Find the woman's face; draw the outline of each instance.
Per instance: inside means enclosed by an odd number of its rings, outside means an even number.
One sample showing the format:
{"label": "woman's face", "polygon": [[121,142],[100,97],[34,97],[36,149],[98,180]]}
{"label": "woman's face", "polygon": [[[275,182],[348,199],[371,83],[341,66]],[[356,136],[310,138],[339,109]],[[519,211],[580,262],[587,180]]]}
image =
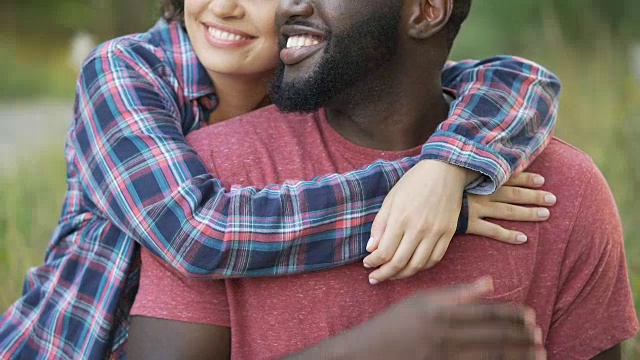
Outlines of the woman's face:
{"label": "woman's face", "polygon": [[274,20],[276,8],[280,0],[185,0],[185,25],[194,49],[200,61],[209,72],[228,75],[258,76],[271,75],[279,62],[278,37]]}

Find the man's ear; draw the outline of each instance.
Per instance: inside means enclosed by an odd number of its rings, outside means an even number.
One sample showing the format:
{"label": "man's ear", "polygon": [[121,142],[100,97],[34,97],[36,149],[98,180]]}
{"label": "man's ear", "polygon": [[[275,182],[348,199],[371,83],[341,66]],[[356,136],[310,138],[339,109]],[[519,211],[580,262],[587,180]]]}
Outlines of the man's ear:
{"label": "man's ear", "polygon": [[447,23],[452,13],[455,0],[414,0],[410,18],[408,33],[412,37],[416,39],[425,39],[430,37],[439,32]]}

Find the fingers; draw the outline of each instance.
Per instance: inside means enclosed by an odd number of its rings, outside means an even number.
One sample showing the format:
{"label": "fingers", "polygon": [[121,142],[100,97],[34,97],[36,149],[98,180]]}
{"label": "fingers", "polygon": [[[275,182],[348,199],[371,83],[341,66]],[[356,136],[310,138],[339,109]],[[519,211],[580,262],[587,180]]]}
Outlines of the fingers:
{"label": "fingers", "polygon": [[499,324],[481,324],[474,326],[456,327],[451,340],[451,345],[462,350],[500,348],[501,349],[513,347],[528,347],[533,350],[537,346],[542,345],[542,336],[540,330],[517,325]]}
{"label": "fingers", "polygon": [[402,279],[410,277],[414,275],[418,272],[423,270],[427,268],[429,260],[433,257],[433,253],[434,249],[437,244],[433,241],[429,241],[428,239],[423,239],[418,246],[406,267],[392,279]]}
{"label": "fingers", "polygon": [[513,221],[524,221],[531,222],[544,221],[548,219],[550,215],[549,209],[545,208],[531,208],[505,203],[495,202],[489,204],[482,209],[480,218],[489,218]]}
{"label": "fingers", "polygon": [[522,327],[535,327],[536,321],[535,312],[528,306],[497,303],[483,303],[466,306],[452,306],[440,312],[441,319],[449,323],[454,327],[465,327],[474,324],[493,324],[512,325]]}
{"label": "fingers", "polygon": [[527,188],[511,186],[503,186],[497,190],[497,192],[489,197],[492,201],[515,204],[530,205],[551,206],[556,205],[557,199],[552,193],[540,190],[527,189]]}
{"label": "fingers", "polygon": [[[420,239],[414,233],[410,234],[405,234],[395,252],[392,256],[391,260],[385,263],[369,275],[369,282],[374,285],[387,280],[396,276],[406,268],[420,243]],[[384,244],[381,244],[381,248],[369,256],[377,255],[375,253],[381,250]],[[433,244],[434,240],[430,243]]]}
{"label": "fingers", "polygon": [[425,269],[428,269],[438,264],[444,257],[447,251],[452,239],[453,235],[451,234],[444,234],[439,240],[429,258]]}
{"label": "fingers", "polygon": [[[384,264],[388,263],[393,259],[402,239],[404,234],[404,229],[394,224],[386,227],[377,247],[371,254],[364,258],[363,263],[366,268],[376,268]],[[414,243],[414,250],[416,245]]]}
{"label": "fingers", "polygon": [[390,213],[391,203],[393,199],[393,194],[390,193],[384,200],[380,210],[376,216],[373,222],[371,232],[371,237],[367,243],[366,250],[371,253],[375,251],[378,247],[381,239],[384,233]]}
{"label": "fingers", "polygon": [[520,187],[538,188],[544,185],[545,181],[544,177],[538,174],[525,172],[523,172],[518,174],[511,177],[504,185]]}
{"label": "fingers", "polygon": [[464,352],[471,350],[477,351],[488,350],[502,351],[527,348],[533,350],[542,345],[542,331],[536,327],[535,312],[530,308],[521,305],[499,304],[468,304],[448,307],[438,314],[444,318],[440,319],[449,325],[450,346],[457,350]]}
{"label": "fingers", "polygon": [[499,225],[480,219],[475,219],[470,221],[467,233],[482,236],[510,244],[522,244],[528,241],[527,236],[521,232],[506,229]]}
{"label": "fingers", "polygon": [[450,305],[468,304],[476,302],[484,297],[492,295],[494,290],[492,278],[490,277],[483,277],[470,284],[464,284],[441,290],[428,292],[423,298],[428,306],[431,305]]}

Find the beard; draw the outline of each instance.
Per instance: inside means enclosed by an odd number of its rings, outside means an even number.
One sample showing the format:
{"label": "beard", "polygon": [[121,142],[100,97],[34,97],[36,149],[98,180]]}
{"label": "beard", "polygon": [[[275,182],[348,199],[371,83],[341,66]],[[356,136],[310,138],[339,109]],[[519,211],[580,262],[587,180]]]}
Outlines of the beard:
{"label": "beard", "polygon": [[271,84],[269,91],[272,102],[283,112],[299,112],[306,113],[313,112],[327,105],[333,98],[342,93],[384,65],[397,53],[401,8],[400,1],[394,3],[388,13],[374,13],[356,23],[349,29],[339,34],[335,33],[330,33],[327,38],[328,43],[318,65],[308,76],[286,81],[285,76],[286,66],[281,63]]}

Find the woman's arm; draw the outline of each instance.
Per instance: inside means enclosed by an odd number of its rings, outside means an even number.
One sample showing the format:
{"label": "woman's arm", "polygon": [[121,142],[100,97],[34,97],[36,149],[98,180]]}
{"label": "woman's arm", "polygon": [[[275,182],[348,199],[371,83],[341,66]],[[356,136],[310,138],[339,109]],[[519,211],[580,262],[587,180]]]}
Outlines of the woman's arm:
{"label": "woman's arm", "polygon": [[484,175],[483,181],[468,189],[471,193],[484,194],[493,193],[513,175],[527,167],[549,142],[556,123],[561,84],[557,77],[539,65],[522,58],[507,56],[500,56],[479,61],[469,60],[458,62],[448,62],[443,71],[443,85],[457,91],[458,96],[452,103],[448,119],[442,123],[423,148],[423,159],[436,159],[466,168]]}
{"label": "woman's arm", "polygon": [[[94,213],[110,220],[122,231],[186,276],[199,277],[267,276],[322,269],[352,262],[363,257],[371,223],[385,196],[406,170],[416,163],[417,158],[396,162],[378,162],[364,169],[344,175],[331,175],[311,181],[287,185],[274,185],[261,189],[247,188],[231,191],[224,189],[219,181],[208,174],[205,166],[184,138],[179,109],[180,104],[173,88],[159,74],[163,71],[161,61],[139,45],[118,46],[113,44],[96,52],[83,68],[78,85],[74,125],[69,134],[68,160],[70,177],[79,179],[83,186],[84,200]],[[286,261],[282,261],[283,254],[291,254]]]}
{"label": "woman's arm", "polygon": [[[366,168],[343,175],[332,175],[293,185],[273,185],[261,190],[250,188],[226,191],[217,180],[207,173],[205,167],[184,139],[178,105],[172,89],[157,74],[141,64],[149,63],[150,55],[132,46],[124,47],[112,46],[99,51],[85,64],[79,81],[75,123],[70,134],[70,173],[79,177],[85,188],[84,193],[99,215],[107,217],[121,230],[185,275],[219,277],[279,275],[334,267],[360,259],[366,254],[365,246],[373,217],[380,208],[383,198],[404,173],[420,159],[406,159],[396,162],[377,162]],[[526,124],[528,114],[518,114],[519,121]],[[284,264],[279,260],[284,253],[292,254]]]}

